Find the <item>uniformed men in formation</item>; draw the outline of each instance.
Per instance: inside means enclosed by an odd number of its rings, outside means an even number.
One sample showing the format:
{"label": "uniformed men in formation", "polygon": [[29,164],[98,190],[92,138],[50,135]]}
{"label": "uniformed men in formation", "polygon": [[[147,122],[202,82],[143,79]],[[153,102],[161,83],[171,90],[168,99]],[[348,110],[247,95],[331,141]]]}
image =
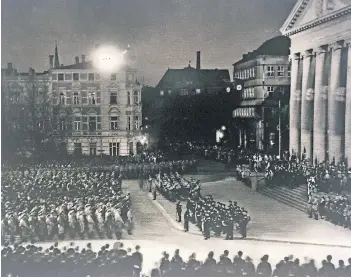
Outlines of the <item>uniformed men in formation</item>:
{"label": "uniformed men in formation", "polygon": [[177,221],[181,221],[182,206],[180,201],[182,200],[186,201],[186,204],[184,216],[184,231],[189,231],[189,222],[195,224],[203,233],[205,239],[210,239],[212,231],[217,237],[225,233],[227,241],[233,239],[233,233],[235,229],[238,229],[243,239],[246,238],[247,225],[250,220],[250,217],[245,209],[230,201],[228,206],[222,203],[214,201],[211,195],[204,197],[200,194],[201,186],[200,182],[192,178],[188,181],[177,173],[173,174],[159,174],[154,178],[150,178],[150,185],[158,190],[163,196],[171,201],[179,201],[176,206]]}
{"label": "uniformed men in formation", "polygon": [[3,206],[2,221],[2,239],[11,241],[18,240],[22,241],[59,239],[90,238],[121,237],[123,226],[130,226],[128,214],[130,210],[130,194],[122,195],[121,186],[121,177],[110,171],[99,172],[85,171],[78,172],[74,171],[49,169],[38,172],[3,172],[2,177],[2,202]]}

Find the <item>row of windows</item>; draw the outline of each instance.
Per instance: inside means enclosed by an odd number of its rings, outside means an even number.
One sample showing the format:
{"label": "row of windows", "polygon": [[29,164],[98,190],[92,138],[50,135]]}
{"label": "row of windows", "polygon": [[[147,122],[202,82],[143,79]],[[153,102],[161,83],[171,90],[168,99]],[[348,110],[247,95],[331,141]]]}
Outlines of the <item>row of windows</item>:
{"label": "row of windows", "polygon": [[[291,66],[281,66],[283,65],[276,66],[270,65],[264,67],[264,71],[265,77],[285,77],[285,70],[287,70],[287,77],[290,77]],[[256,68],[253,68],[249,69],[243,70],[234,74],[235,78],[241,79],[245,80],[246,79],[254,78],[256,74],[255,69]]]}
{"label": "row of windows", "polygon": [[[60,95],[59,100],[59,104],[62,105],[81,105],[87,104],[91,105],[100,104],[101,100],[100,92],[91,92],[87,94],[86,92],[78,93],[80,92],[74,92],[72,97],[69,93],[67,93],[61,92]],[[117,92],[110,92],[110,104],[118,104],[118,96]],[[134,105],[139,105],[139,95],[138,91],[134,91],[133,96],[133,101]],[[130,93],[128,90],[127,95],[127,105],[131,105],[132,101],[131,91]]]}
{"label": "row of windows", "polygon": [[242,92],[242,98],[245,99],[251,99],[255,98],[255,96],[254,87],[248,87],[250,88],[245,88]]}
{"label": "row of windows", "polygon": [[[100,74],[96,73],[57,73],[59,74],[53,73],[52,75],[52,79],[56,81],[82,81],[96,81],[100,80]],[[110,80],[114,81],[117,80],[117,75],[115,74],[111,74],[110,76]],[[128,74],[127,77],[127,81],[132,81],[133,79],[133,74]]]}
{"label": "row of windows", "polygon": [[[94,115],[84,116],[75,115],[73,121],[73,131],[90,131],[95,132],[93,131],[101,130],[101,118],[102,117]],[[140,118],[139,116],[135,116],[132,121],[132,116],[128,116],[127,119],[127,130],[139,130],[140,128]],[[109,117],[109,129],[112,130],[120,130],[120,116],[115,116],[115,115]]]}
{"label": "row of windows", "polygon": [[[119,156],[120,154],[120,143],[116,142],[113,142],[109,143],[109,152],[110,156]],[[89,145],[89,151],[91,156],[96,156],[97,154],[97,143],[95,142],[91,142]],[[80,143],[74,143],[74,150],[75,154],[82,154],[82,144]],[[128,145],[128,150],[130,155],[133,155],[134,153],[133,146],[134,146],[133,142],[129,142]]]}

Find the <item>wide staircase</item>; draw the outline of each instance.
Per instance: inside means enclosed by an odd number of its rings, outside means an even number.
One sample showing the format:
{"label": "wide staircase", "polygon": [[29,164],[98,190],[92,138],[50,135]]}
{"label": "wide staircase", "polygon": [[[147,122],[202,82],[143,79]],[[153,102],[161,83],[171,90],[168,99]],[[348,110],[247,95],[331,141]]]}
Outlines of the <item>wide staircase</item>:
{"label": "wide staircase", "polygon": [[210,175],[214,174],[225,175],[230,175],[234,176],[236,173],[236,167],[226,168],[224,164],[216,161],[206,160],[199,160],[198,166],[197,169],[198,174],[203,175]]}
{"label": "wide staircase", "polygon": [[275,186],[271,187],[267,186],[262,187],[259,191],[262,194],[272,198],[289,206],[304,212],[308,211],[307,210],[307,185],[305,184],[292,189],[287,187],[281,186]]}

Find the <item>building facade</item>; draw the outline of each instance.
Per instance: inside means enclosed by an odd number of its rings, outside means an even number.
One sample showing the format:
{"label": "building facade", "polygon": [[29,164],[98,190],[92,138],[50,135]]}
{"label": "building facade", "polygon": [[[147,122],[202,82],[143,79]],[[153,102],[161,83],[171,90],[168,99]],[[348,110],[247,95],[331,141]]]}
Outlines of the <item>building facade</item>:
{"label": "building facade", "polygon": [[351,45],[351,0],[299,0],[288,17],[281,29],[282,34],[291,38],[291,61],[292,65],[291,76],[290,121],[290,151],[300,156],[304,154],[308,159],[320,161],[335,159],[336,162],[345,157],[350,161],[351,157]]}
{"label": "building facade", "polygon": [[91,61],[86,61],[84,54],[79,62],[79,57],[75,57],[75,63],[71,65],[51,68],[52,90],[54,111],[57,116],[59,123],[61,129],[67,130],[66,140],[68,153],[73,153],[87,155],[100,155],[121,156],[132,155],[140,150],[143,139],[140,129],[142,120],[141,87],[136,78],[136,70],[128,65],[124,66],[120,71],[108,75],[103,75],[95,69]]}
{"label": "building facade", "polygon": [[28,73],[20,73],[13,67],[12,63],[8,63],[7,68],[2,69],[1,80],[2,118],[2,132],[3,152],[9,151],[13,155],[18,150],[22,152],[32,152],[33,148],[38,144],[43,143],[47,136],[53,130],[51,97],[50,84],[50,76],[49,72],[36,73],[34,69],[30,68]]}
{"label": "building facade", "polygon": [[[254,51],[243,55],[242,59],[234,64],[233,77],[244,81],[240,97],[241,100],[238,108],[233,111],[233,117],[238,129],[238,145],[242,147],[248,147],[261,150],[269,150],[278,149],[279,139],[279,109],[281,112],[287,109],[290,90],[290,70],[289,55],[290,39],[280,36],[267,41]],[[286,124],[281,124],[281,129],[283,137],[281,141],[284,147],[289,136],[285,135],[287,127]],[[280,119],[284,122],[284,116]]]}

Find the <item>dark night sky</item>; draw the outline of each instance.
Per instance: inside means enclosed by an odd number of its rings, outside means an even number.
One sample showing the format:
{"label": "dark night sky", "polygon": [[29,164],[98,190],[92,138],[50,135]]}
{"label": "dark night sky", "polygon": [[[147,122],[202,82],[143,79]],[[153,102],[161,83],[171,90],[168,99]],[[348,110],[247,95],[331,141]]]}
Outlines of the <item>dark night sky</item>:
{"label": "dark night sky", "polygon": [[2,67],[11,62],[21,71],[27,71],[30,66],[40,71],[48,68],[48,55],[53,53],[56,39],[58,43],[61,64],[70,64],[74,62],[74,56],[89,53],[95,44],[114,43],[124,48],[129,44],[136,49],[139,76],[145,76],[146,83],[153,84],[157,83],[167,68],[179,68],[187,66],[189,59],[195,67],[196,50],[201,50],[202,68],[226,68],[232,70],[232,65],[244,53],[253,50],[266,40],[279,34],[279,29],[290,12],[297,0],[123,0],[2,0]]}

